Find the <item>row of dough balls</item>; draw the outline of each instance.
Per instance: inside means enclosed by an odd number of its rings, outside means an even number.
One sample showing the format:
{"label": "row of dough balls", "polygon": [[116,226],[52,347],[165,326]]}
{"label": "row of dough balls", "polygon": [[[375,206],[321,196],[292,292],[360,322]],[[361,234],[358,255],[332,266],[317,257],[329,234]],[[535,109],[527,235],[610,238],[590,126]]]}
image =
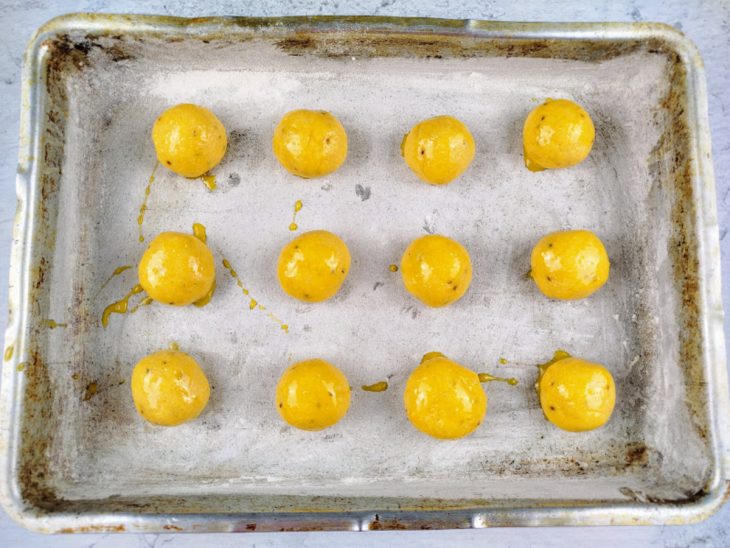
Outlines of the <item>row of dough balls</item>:
{"label": "row of dough balls", "polygon": [[[193,104],[180,104],[166,110],[154,123],[152,138],[160,163],[176,173],[188,177],[198,177],[213,169],[225,155],[227,144],[226,128],[211,111]],[[347,133],[338,119],[330,112],[301,109],[286,113],[275,129],[272,141],[273,152],[282,166],[294,175],[304,178],[315,178],[333,173],[346,161],[348,147]],[[569,167],[581,162],[589,155],[595,136],[595,129],[589,114],[579,105],[567,99],[548,100],[527,115],[523,129],[523,146],[525,166],[532,171]],[[417,124],[405,135],[401,144],[401,153],[408,166],[423,181],[436,185],[447,184],[459,177],[469,166],[475,156],[475,142],[467,126],[456,118],[444,115],[425,120]]]}
{"label": "row of dough balls", "polygon": [[[403,403],[408,419],[420,431],[438,439],[456,439],[469,435],[483,422],[487,411],[487,396],[476,373],[436,351],[425,355],[409,376],[403,394]],[[603,425],[610,419],[615,403],[615,385],[612,375],[605,367],[558,351],[552,360],[540,366],[537,388],[542,409],[547,419],[561,429],[574,432],[593,430]],[[192,356],[178,350],[156,352],[141,359],[134,368],[131,381],[132,398],[139,414],[151,423],[162,426],[175,426],[198,417],[207,405],[210,395],[209,383],[202,369]],[[350,406],[351,390],[347,378],[336,366],[322,359],[316,358],[295,363],[283,372],[276,387],[274,401],[280,417],[292,426],[304,430],[317,431],[330,427],[344,418]]]}
{"label": "row of dough balls", "polygon": [[[139,284],[151,299],[168,305],[183,306],[198,302],[212,293],[216,279],[215,259],[207,244],[194,235],[175,232],[163,232],[152,240],[142,255],[138,268]],[[547,234],[532,249],[530,275],[541,292],[550,299],[571,300],[588,297],[603,286],[609,277],[609,258],[601,241],[593,232],[582,230],[570,230]],[[345,242],[331,231],[315,230],[296,237],[281,249],[277,266],[277,278],[284,293],[303,302],[314,303],[328,300],[339,291],[350,271],[351,255]],[[428,235],[413,240],[403,253],[400,263],[401,280],[409,293],[430,307],[444,307],[458,300],[468,291],[472,278],[472,263],[467,249],[454,239],[440,235]]]}

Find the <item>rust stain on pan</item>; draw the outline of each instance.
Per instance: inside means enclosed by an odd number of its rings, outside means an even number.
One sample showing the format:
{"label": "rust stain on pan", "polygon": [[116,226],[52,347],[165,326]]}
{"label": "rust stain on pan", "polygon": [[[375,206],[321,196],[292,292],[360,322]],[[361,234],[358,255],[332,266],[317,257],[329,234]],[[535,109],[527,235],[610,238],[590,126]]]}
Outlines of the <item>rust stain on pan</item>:
{"label": "rust stain on pan", "polygon": [[542,38],[528,39],[493,39],[463,34],[435,34],[421,35],[410,33],[375,32],[371,33],[353,32],[328,33],[299,31],[274,43],[281,49],[292,56],[312,55],[320,57],[339,58],[354,56],[360,58],[386,57],[445,58],[466,58],[494,56],[576,60],[595,62],[608,60],[640,50],[660,53],[664,53],[666,46],[661,40],[635,41],[597,42],[593,40],[554,40]]}
{"label": "rust stain on pan", "polygon": [[643,465],[645,466],[648,462],[648,449],[644,443],[637,443],[628,447],[626,451],[625,461],[627,466]]}
{"label": "rust stain on pan", "polygon": [[[314,25],[310,28],[301,28],[292,33],[291,29],[260,25],[261,33],[283,51],[292,56],[312,55],[320,57],[336,58],[353,56],[369,58],[376,57],[457,58],[489,57],[493,56],[577,60],[593,62],[605,61],[641,50],[656,53],[665,53],[669,51],[663,39],[600,41],[585,39],[572,40],[541,38],[493,38],[465,33],[418,33],[376,29],[365,31],[361,29],[321,30]],[[54,54],[48,64],[48,74],[62,75],[66,70],[83,70],[89,63],[88,58],[96,49],[116,62],[135,58],[133,41],[115,32],[104,30],[86,34],[82,40],[64,34],[53,40],[48,40],[43,44]],[[190,37],[208,45],[231,37],[224,29]],[[155,37],[168,43],[180,42],[183,37],[151,32],[148,37]],[[257,32],[238,35],[237,41],[255,40]],[[316,23],[318,18],[309,18],[310,23]]]}
{"label": "rust stain on pan", "polygon": [[64,501],[60,500],[49,485],[50,475],[47,451],[52,441],[50,407],[47,403],[49,399],[50,381],[46,367],[41,358],[39,353],[36,349],[31,354],[29,365],[25,368],[26,382],[26,404],[22,427],[22,438],[23,442],[18,479],[23,498],[37,507],[47,511],[61,510]]}
{"label": "rust stain on pan", "polygon": [[370,524],[369,528],[372,530],[404,530],[408,529],[408,527],[399,522],[397,519],[387,519],[381,520],[379,514],[376,514],[374,520]]}
{"label": "rust stain on pan", "polygon": [[[700,311],[700,281],[698,249],[696,244],[699,240],[695,225],[697,214],[694,205],[696,201],[692,185],[692,159],[689,154],[692,137],[687,117],[686,70],[677,54],[671,53],[670,84],[667,95],[661,101],[658,116],[666,117],[665,130],[651,155],[649,161],[654,179],[670,186],[674,199],[671,212],[674,231],[671,236],[668,252],[672,260],[675,284],[681,296],[679,315],[683,323],[680,333],[679,362],[686,371],[685,379],[689,381],[686,387],[687,394],[686,403],[694,419],[693,423],[698,434],[707,443],[707,426],[702,418],[707,416],[707,407],[702,360],[703,338],[699,319]],[[664,162],[666,158],[670,159],[668,169]]]}
{"label": "rust stain on pan", "polygon": [[[85,47],[73,47],[63,40],[47,40],[43,45],[47,50],[48,59],[45,76],[45,91],[51,99],[53,106],[48,112],[42,126],[44,131],[41,137],[43,153],[40,164],[39,187],[40,199],[37,205],[38,223],[36,247],[39,251],[33,267],[30,282],[30,297],[31,309],[41,315],[40,311],[47,310],[49,300],[48,283],[50,279],[51,261],[56,235],[55,229],[57,212],[56,195],[63,167],[64,149],[65,117],[68,109],[65,85],[68,75],[84,67],[83,58],[88,52]],[[69,504],[57,496],[52,484],[48,451],[52,445],[54,433],[50,402],[53,396],[48,366],[42,356],[42,331],[38,326],[28,344],[29,361],[24,369],[25,382],[24,413],[22,419],[18,482],[24,500],[45,511],[56,511],[64,509]]]}
{"label": "rust stain on pan", "polygon": [[82,534],[95,533],[123,532],[127,530],[124,525],[118,524],[120,525],[113,525],[83,526],[76,528],[63,528],[58,531],[59,533],[63,534],[84,533]]}
{"label": "rust stain on pan", "polygon": [[436,530],[448,528],[468,528],[472,526],[471,521],[466,514],[433,513],[424,517],[415,518],[411,516],[406,517],[395,514],[390,514],[386,515],[376,514],[372,520],[364,527],[368,530],[378,531],[393,530]]}

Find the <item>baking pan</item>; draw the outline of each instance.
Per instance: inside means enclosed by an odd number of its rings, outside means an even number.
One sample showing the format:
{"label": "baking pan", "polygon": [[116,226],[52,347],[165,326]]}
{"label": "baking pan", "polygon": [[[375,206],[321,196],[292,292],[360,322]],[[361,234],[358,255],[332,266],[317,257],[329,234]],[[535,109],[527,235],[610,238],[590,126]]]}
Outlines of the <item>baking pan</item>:
{"label": "baking pan", "polygon": [[[386,18],[187,19],[112,15],[70,15],[53,20],[36,32],[24,63],[19,169],[0,411],[2,503],[13,518],[37,531],[214,531],[407,529],[533,525],[686,523],[705,518],[720,506],[726,494],[728,391],[722,324],[718,236],[703,67],[696,50],[679,32],[659,24],[533,24]],[[156,160],[149,136],[152,121],[164,108],[178,102],[195,102],[214,110],[229,131],[229,153],[214,171],[217,189],[157,169],[141,231],[144,236],[203,223],[218,264],[218,290],[208,307],[180,309],[153,304],[100,325],[102,310],[136,283],[133,268],[105,282],[117,267],[135,264],[143,250],[136,219]],[[426,351],[441,351],[473,369],[517,377],[519,386],[491,383],[487,419],[474,435],[452,443],[430,439],[409,426],[400,402],[406,377]],[[608,366],[618,383],[617,408],[608,426],[582,435],[563,432],[544,420],[534,388],[537,369],[558,347]],[[175,428],[156,428],[137,417],[127,381],[137,359],[174,341],[201,361],[213,387],[210,405],[200,419]],[[526,277],[530,248],[543,234],[564,228],[591,228],[604,240],[613,263],[610,281],[599,293],[581,302],[545,300]],[[296,199],[304,205],[295,218],[300,231],[327,228],[347,241],[354,259],[350,276],[338,297],[316,306],[293,302],[280,291],[274,275],[277,252],[295,234],[289,230]],[[319,434],[294,430],[280,421],[273,404],[274,383],[286,365],[316,355],[339,365],[355,388],[350,414],[333,428]],[[427,309],[412,299],[390,268],[411,239],[434,231],[458,238],[471,252],[476,276],[466,297],[447,309]],[[588,160],[572,169],[530,173],[523,166],[520,129],[527,112],[547,97],[570,97],[585,106],[597,124],[596,144]],[[297,180],[279,167],[269,149],[273,129],[284,112],[297,108],[320,108],[335,112],[349,132],[351,153],[341,171],[319,180]],[[476,138],[477,155],[468,173],[443,189],[419,183],[399,156],[401,135],[421,119],[446,112],[466,122]],[[225,256],[250,292],[247,298],[220,263]],[[378,394],[358,390],[359,385],[387,379],[391,389]]]}

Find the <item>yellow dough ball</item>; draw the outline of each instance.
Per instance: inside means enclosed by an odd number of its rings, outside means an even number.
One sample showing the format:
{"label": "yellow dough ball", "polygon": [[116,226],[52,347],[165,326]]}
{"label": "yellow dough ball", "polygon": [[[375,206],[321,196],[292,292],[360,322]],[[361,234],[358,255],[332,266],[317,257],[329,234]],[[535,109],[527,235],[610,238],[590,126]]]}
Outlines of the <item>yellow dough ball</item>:
{"label": "yellow dough ball", "polygon": [[142,256],[138,268],[139,283],[151,298],[162,303],[179,306],[183,306],[199,301],[209,295],[215,282],[215,268],[213,255],[207,246],[193,235],[175,232],[162,232],[149,245]]}
{"label": "yellow dough ball", "polygon": [[304,178],[315,178],[330,174],[338,169],[346,159],[348,148],[348,141],[345,129],[335,116],[326,111],[296,110],[286,114],[279,123],[275,130],[272,143],[274,153],[281,165],[292,174]]}
{"label": "yellow dough ball", "polygon": [[542,367],[538,387],[541,407],[547,419],[561,429],[573,432],[592,430],[604,425],[610,419],[615,403],[615,386],[613,377],[607,369],[599,364],[572,357],[564,357]]}
{"label": "yellow dough ball", "polygon": [[526,167],[532,171],[540,171],[546,169],[564,168],[578,164],[584,160],[590,152],[595,138],[595,129],[589,114],[579,105],[569,100],[562,99],[554,100],[547,99],[544,103],[532,110],[525,120],[523,131],[524,158]]}
{"label": "yellow dough ball", "polygon": [[188,354],[178,351],[159,351],[144,357],[136,365],[132,373],[131,384],[132,397],[139,414],[151,423],[163,426],[175,426],[198,417],[206,406],[210,395],[209,383],[204,373],[196,361]]}
{"label": "yellow dough ball", "polygon": [[456,241],[441,235],[429,235],[414,240],[406,249],[401,260],[401,274],[406,289],[413,295],[427,305],[434,307],[442,307],[454,302],[465,294],[470,284],[472,276],[472,267],[470,257],[466,249]]}
{"label": "yellow dough ball", "polygon": [[290,425],[300,429],[313,431],[328,428],[342,419],[347,412],[350,404],[350,388],[346,377],[337,367],[322,359],[312,359],[296,363],[286,370],[279,380],[276,390],[276,406],[281,417]]}
{"label": "yellow dough ball", "polygon": [[322,230],[306,232],[293,240],[282,249],[278,261],[277,274],[282,289],[291,296],[304,302],[320,302],[330,298],[336,294],[344,282],[349,272],[351,260],[347,245],[335,234]]}
{"label": "yellow dough ball", "polygon": [[456,439],[469,435],[482,423],[487,410],[487,398],[477,374],[438,353],[430,353],[425,355],[421,363],[411,374],[407,381],[404,396],[404,404],[407,415],[411,423],[422,432],[439,439]]}
{"label": "yellow dough ball", "polygon": [[438,116],[421,122],[412,128],[409,133],[405,136],[401,145],[401,153],[407,164],[419,178],[428,183],[436,185],[446,184],[454,180],[466,170],[474,158],[475,150],[474,140],[468,128],[459,120],[450,116]]}
{"label": "yellow dough ball", "polygon": [[572,300],[588,297],[603,286],[609,277],[610,263],[605,249],[600,239],[592,232],[585,230],[569,230],[549,234],[541,239],[534,247],[531,254],[531,276],[542,293],[547,297],[564,300]]}
{"label": "yellow dough ball", "polygon": [[162,113],[155,122],[152,131],[152,138],[159,162],[167,168],[180,175],[190,178],[201,176],[216,166],[224,156],[227,146],[226,130],[218,118],[208,109],[192,104],[178,104]]}

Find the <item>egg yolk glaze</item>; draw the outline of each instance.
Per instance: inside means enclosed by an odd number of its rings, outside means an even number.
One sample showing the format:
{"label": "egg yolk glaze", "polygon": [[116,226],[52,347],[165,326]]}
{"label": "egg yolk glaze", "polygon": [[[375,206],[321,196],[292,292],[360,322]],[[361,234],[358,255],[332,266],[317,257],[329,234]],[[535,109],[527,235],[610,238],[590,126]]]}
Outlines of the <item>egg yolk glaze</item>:
{"label": "egg yolk glaze", "polygon": [[139,282],[150,298],[166,304],[184,306],[202,300],[210,293],[215,282],[215,268],[213,256],[207,245],[193,235],[175,232],[162,232],[149,245],[141,258],[138,269]]}
{"label": "egg yolk glaze", "polygon": [[272,143],[274,154],[285,169],[294,175],[304,178],[315,178],[329,174],[337,170],[346,159],[348,148],[347,132],[337,118],[327,111],[297,110],[286,114],[279,123],[275,130]]}
{"label": "egg yolk glaze", "polygon": [[413,172],[425,182],[436,185],[446,184],[460,176],[468,167],[474,158],[475,150],[474,140],[468,128],[460,121],[450,116],[439,116],[421,122],[412,128],[404,138],[401,145],[401,152],[404,159]]}
{"label": "egg yolk glaze", "polygon": [[441,235],[429,235],[414,240],[406,249],[401,260],[401,274],[405,287],[409,292],[428,306],[437,307],[445,306],[461,298],[469,287],[472,277],[472,267],[470,257],[466,249],[456,241]]}
{"label": "egg yolk glaze", "polygon": [[152,129],[152,138],[159,162],[171,171],[188,178],[199,177],[216,166],[224,156],[227,146],[226,130],[218,118],[210,110],[193,104],[180,104],[170,108],[158,117]]}
{"label": "egg yolk glaze", "polygon": [[487,397],[481,385],[477,374],[438,353],[430,353],[425,355],[421,363],[411,374],[407,381],[404,396],[404,406],[410,422],[420,431],[433,437],[441,439],[456,439],[469,435],[480,425],[487,411]]}
{"label": "egg yolk glaze", "polygon": [[573,357],[565,357],[541,366],[538,388],[541,407],[547,419],[561,429],[573,432],[593,430],[605,424],[610,419],[615,403],[615,384],[611,373],[601,365]]}
{"label": "egg yolk glaze", "polygon": [[279,257],[277,271],[279,281],[283,290],[292,297],[307,302],[320,302],[328,299],[336,294],[346,279],[350,268],[351,258],[346,244],[335,234],[322,230],[306,232],[293,240],[283,248]]}
{"label": "egg yolk glaze", "polygon": [[163,426],[175,426],[198,417],[206,406],[210,395],[210,388],[207,378],[198,364],[190,355],[180,351],[159,351],[144,357],[136,365],[132,373],[131,384],[132,397],[139,414],[151,423]]}
{"label": "egg yolk glaze", "polygon": [[542,238],[534,247],[531,254],[531,276],[542,293],[547,297],[564,300],[572,300],[588,297],[603,286],[609,277],[610,264],[608,256],[602,242],[594,233],[584,230],[570,230],[552,233]]}
{"label": "egg yolk glaze", "polygon": [[526,167],[532,171],[540,171],[546,169],[564,168],[578,164],[584,160],[590,152],[595,138],[595,129],[589,114],[579,105],[569,100],[559,99],[557,100],[548,100],[530,112],[525,121],[523,129],[524,158]]}
{"label": "egg yolk glaze", "polygon": [[276,406],[281,417],[290,425],[303,430],[321,430],[333,425],[342,419],[347,412],[350,404],[350,388],[346,377],[337,367],[322,359],[313,359],[295,363],[281,376],[276,389]]}

